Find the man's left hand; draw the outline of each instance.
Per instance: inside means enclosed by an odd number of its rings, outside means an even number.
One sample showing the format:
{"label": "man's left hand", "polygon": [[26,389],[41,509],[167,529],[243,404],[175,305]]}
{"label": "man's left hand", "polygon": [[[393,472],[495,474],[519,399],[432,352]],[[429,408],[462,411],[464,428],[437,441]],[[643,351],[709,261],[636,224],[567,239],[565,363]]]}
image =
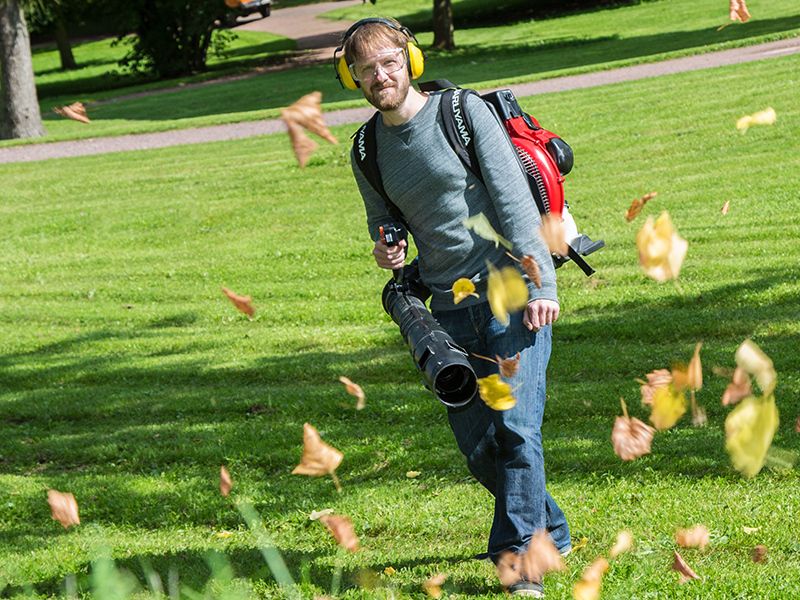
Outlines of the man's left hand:
{"label": "man's left hand", "polygon": [[530,330],[537,330],[556,321],[559,315],[560,308],[558,303],[550,300],[542,299],[538,299],[528,303],[523,318],[523,324]]}

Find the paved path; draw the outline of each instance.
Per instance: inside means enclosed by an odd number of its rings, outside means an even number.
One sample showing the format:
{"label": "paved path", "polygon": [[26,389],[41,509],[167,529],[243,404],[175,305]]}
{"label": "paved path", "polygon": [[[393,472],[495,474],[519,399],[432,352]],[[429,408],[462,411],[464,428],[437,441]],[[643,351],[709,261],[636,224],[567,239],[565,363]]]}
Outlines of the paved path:
{"label": "paved path", "polygon": [[[267,120],[152,133],[71,141],[33,144],[0,149],[0,163],[39,161],[49,159],[168,147],[178,145],[237,139],[285,131],[285,125],[278,119]],[[517,98],[551,92],[590,87],[657,76],[666,74],[703,69],[800,53],[800,37],[786,40],[639,65],[580,75],[561,77],[534,82],[505,86],[513,90]],[[325,112],[326,123],[332,126],[365,121],[374,111],[369,107]]]}

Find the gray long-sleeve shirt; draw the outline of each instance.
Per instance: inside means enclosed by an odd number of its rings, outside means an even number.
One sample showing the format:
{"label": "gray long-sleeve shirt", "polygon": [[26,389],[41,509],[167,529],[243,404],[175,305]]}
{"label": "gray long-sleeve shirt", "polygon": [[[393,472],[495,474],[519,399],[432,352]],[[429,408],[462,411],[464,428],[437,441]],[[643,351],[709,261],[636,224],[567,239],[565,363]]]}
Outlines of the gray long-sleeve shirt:
{"label": "gray long-sleeve shirt", "polygon": [[[512,253],[519,258],[526,254],[534,257],[541,270],[542,288],[538,289],[530,282],[528,286],[530,298],[557,301],[555,272],[549,252],[539,233],[541,221],[525,177],[511,143],[494,116],[482,100],[472,95],[467,96],[467,108],[471,119],[476,150],[484,183],[465,167],[445,138],[439,111],[441,94],[431,94],[418,114],[400,126],[387,126],[378,118],[376,130],[377,160],[385,190],[406,219],[419,253],[420,277],[433,293],[430,307],[436,311],[458,308],[486,300],[487,261],[498,267],[514,263],[505,253],[505,248],[478,236],[464,226],[463,220],[482,212],[498,233],[513,243]],[[379,226],[393,221],[383,199],[364,177],[351,154],[354,175],[365,204],[369,233],[374,242],[379,238]],[[479,299],[471,297],[454,306],[451,289],[454,282],[462,276],[473,280],[480,295]]]}

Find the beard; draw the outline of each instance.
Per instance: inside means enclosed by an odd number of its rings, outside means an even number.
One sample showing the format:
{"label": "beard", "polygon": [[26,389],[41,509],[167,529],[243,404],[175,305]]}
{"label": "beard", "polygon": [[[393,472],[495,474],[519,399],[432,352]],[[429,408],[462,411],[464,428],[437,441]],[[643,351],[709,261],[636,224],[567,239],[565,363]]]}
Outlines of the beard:
{"label": "beard", "polygon": [[408,77],[403,77],[398,81],[388,78],[382,83],[374,82],[369,89],[364,88],[364,95],[368,102],[374,106],[379,111],[384,112],[396,110],[404,103],[408,95],[410,84]]}

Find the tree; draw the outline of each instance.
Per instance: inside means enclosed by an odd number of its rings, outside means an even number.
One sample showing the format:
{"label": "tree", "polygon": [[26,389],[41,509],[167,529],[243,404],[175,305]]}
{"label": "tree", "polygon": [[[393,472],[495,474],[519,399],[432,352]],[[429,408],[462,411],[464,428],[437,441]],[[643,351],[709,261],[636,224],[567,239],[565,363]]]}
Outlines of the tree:
{"label": "tree", "polygon": [[86,3],[86,0],[73,1],[67,0],[25,0],[24,5],[29,31],[33,34],[41,33],[52,34],[55,39],[61,62],[61,70],[73,70],[78,68],[69,39],[68,30],[67,14],[74,16],[79,13]]}
{"label": "tree", "polygon": [[0,0],[0,139],[39,137],[45,134],[36,91],[29,36],[24,14],[19,0]]}
{"label": "tree", "polygon": [[442,50],[452,50],[455,48],[454,37],[454,30],[452,8],[451,0],[434,0],[433,15],[433,22],[434,36],[433,47]]}

